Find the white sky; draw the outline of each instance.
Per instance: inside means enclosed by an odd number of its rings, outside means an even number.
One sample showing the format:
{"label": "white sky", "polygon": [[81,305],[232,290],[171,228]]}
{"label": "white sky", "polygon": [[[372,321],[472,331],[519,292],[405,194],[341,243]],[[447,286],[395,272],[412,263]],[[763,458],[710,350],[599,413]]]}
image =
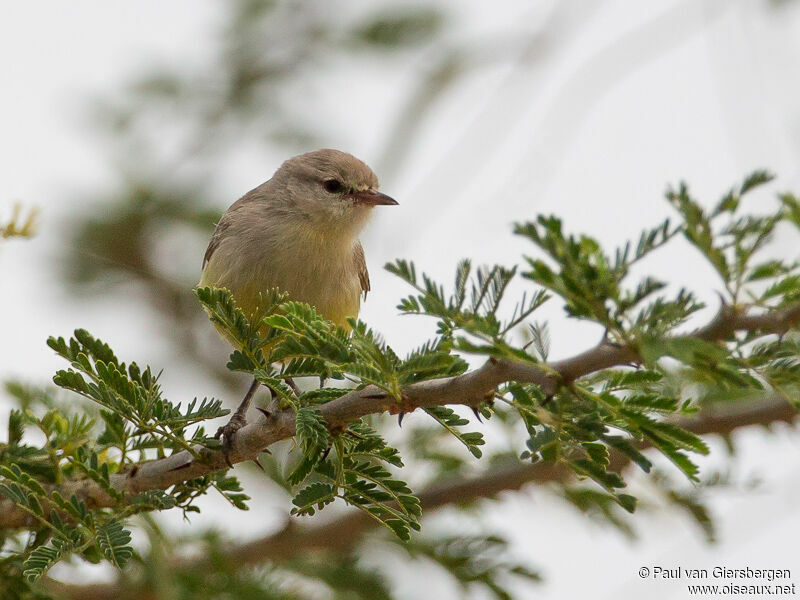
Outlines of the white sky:
{"label": "white sky", "polygon": [[[408,162],[382,185],[402,206],[379,214],[364,236],[374,289],[361,314],[401,350],[417,344],[428,331],[423,324],[396,316],[395,300],[408,291],[379,267],[397,256],[413,258],[421,268],[449,281],[458,258],[514,264],[527,247],[509,235],[511,222],[553,212],[564,218],[571,231],[585,231],[612,245],[669,214],[661,195],[666,185],[685,178],[699,198],[711,203],[749,171],[763,166],[779,174],[779,180],[752,202],[770,202],[774,190],[800,190],[800,92],[798,67],[800,8],[796,2],[775,10],[767,1],[745,0],[686,2],[624,0],[593,3],[567,1],[543,61],[515,61],[476,70],[430,111]],[[169,358],[158,326],[138,321],[135,297],[113,307],[67,298],[52,279],[61,219],[83,193],[111,183],[110,165],[86,120],[87,99],[113,93],[154,63],[199,65],[210,52],[220,4],[204,0],[122,2],[90,0],[69,3],[4,1],[0,26],[0,133],[0,218],[16,200],[41,208],[41,232],[33,242],[9,242],[0,247],[3,343],[0,347],[0,379],[11,376],[44,382],[60,364],[44,344],[45,337],[83,327],[110,341],[120,355],[159,365]],[[736,435],[741,451],[730,463],[738,480],[757,477],[762,483],[754,492],[739,486],[713,494],[711,505],[720,528],[720,543],[708,547],[688,519],[670,512],[633,518],[641,539],[633,545],[616,532],[594,525],[540,489],[509,496],[486,511],[486,521],[504,530],[516,541],[515,552],[543,571],[547,583],[521,593],[520,597],[575,598],[630,598],[678,599],[687,597],[683,584],[638,580],[639,566],[746,567],[793,568],[800,583],[795,543],[800,527],[794,500],[800,492],[798,438],[779,426],[773,437],[751,429]],[[329,144],[352,152],[374,165],[404,95],[428,63],[423,55],[385,73],[371,65],[353,66],[353,92],[344,100],[327,87],[302,100],[317,117],[334,124]],[[496,4],[450,0],[446,4],[456,19],[448,34],[456,41],[493,39],[493,33],[533,31],[556,3],[518,1]],[[688,249],[656,256],[649,268],[672,282],[703,290],[707,299],[714,299],[713,275]],[[220,167],[229,186],[219,210],[272,173],[281,157],[237,156]],[[562,319],[555,303],[549,311],[555,355],[567,355],[596,342],[599,332]],[[189,380],[178,370],[164,379],[169,397],[213,395],[202,380]],[[423,597],[416,578],[398,581],[408,598],[459,598],[458,591],[427,580]],[[246,517],[248,525],[263,516],[265,529],[278,518],[273,508],[257,507]],[[240,516],[213,501],[218,522],[241,526]],[[778,250],[797,257],[797,248],[779,239]],[[723,448],[719,453],[705,465],[728,465]],[[354,16],[372,5],[364,1],[349,3]],[[120,317],[131,326],[120,332]]]}

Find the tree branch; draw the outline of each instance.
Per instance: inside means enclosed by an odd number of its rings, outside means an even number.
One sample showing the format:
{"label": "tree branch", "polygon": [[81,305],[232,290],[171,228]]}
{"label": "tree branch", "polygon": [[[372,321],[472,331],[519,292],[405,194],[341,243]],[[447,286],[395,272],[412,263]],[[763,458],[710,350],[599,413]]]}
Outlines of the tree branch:
{"label": "tree branch", "polygon": [[[240,567],[260,564],[271,560],[277,562],[286,561],[299,554],[314,551],[346,552],[355,546],[364,532],[376,527],[375,521],[355,510],[328,523],[310,526],[299,526],[292,519],[280,530],[249,542],[229,547],[211,559],[204,556],[192,556],[175,560],[170,569],[202,571],[209,568],[209,561],[225,560],[227,564]],[[559,464],[549,463],[528,463],[495,468],[488,474],[436,484],[418,494],[425,513],[454,504],[461,504],[496,496],[501,492],[517,490],[529,483],[543,483],[568,480],[574,476],[573,472]],[[798,413],[785,399],[776,397],[761,402],[729,406],[722,410],[708,409],[696,417],[679,421],[680,426],[701,435],[715,434],[728,435],[738,429],[755,425],[767,426],[778,422],[793,423]],[[127,597],[125,587],[117,583],[82,585],[71,585],[51,580],[46,583],[49,590],[66,598],[78,600],[121,600]],[[619,452],[612,452],[609,470],[620,471],[631,461]],[[139,590],[132,596],[141,599]]]}
{"label": "tree branch", "polygon": [[[635,348],[616,345],[604,341],[595,347],[572,357],[546,365],[512,360],[491,358],[478,369],[453,377],[423,381],[407,386],[404,390],[404,409],[446,405],[464,405],[476,407],[500,384],[510,381],[540,385],[547,394],[553,394],[561,384],[609,367],[639,362],[640,358]],[[113,474],[110,480],[113,487],[131,495],[154,489],[163,489],[228,467],[222,451],[198,447],[199,460],[194,459],[188,451],[177,452],[172,456],[139,464],[124,473]],[[684,337],[697,338],[711,341],[728,339],[736,330],[754,333],[783,333],[800,323],[800,303],[781,309],[777,309],[754,315],[748,315],[726,304],[708,325]],[[232,464],[255,459],[267,446],[295,435],[294,413],[289,409],[267,415],[237,431],[229,458]],[[361,417],[396,409],[395,400],[375,385],[350,392],[318,407],[329,428],[341,427]],[[89,507],[111,507],[115,502],[101,487],[91,480],[75,480],[58,487],[62,496],[69,498],[73,493],[84,499]],[[0,504],[0,529],[30,526],[29,516],[8,499],[1,499]]]}
{"label": "tree branch", "polygon": [[[229,548],[224,556],[234,564],[257,564],[269,559],[284,560],[299,553],[318,549],[343,550],[355,545],[362,531],[376,527],[375,521],[359,512],[353,512],[332,522],[316,526],[298,527],[293,519],[281,530],[254,541]],[[503,491],[517,490],[529,483],[543,483],[568,480],[574,477],[574,472],[560,464],[540,462],[517,464],[492,469],[491,473],[445,482],[431,486],[419,494],[421,505],[427,511],[454,504],[460,504],[494,496]],[[708,409],[696,417],[675,422],[682,427],[700,435],[728,435],[737,429],[755,425],[767,426],[779,422],[792,423],[798,415],[797,410],[783,398],[775,397],[766,400],[741,406],[727,407],[723,410]],[[610,459],[609,470],[620,471],[630,463],[630,458],[614,450]],[[177,563],[179,567],[205,567],[205,561],[194,558]],[[641,444],[640,449],[647,449],[649,444]]]}

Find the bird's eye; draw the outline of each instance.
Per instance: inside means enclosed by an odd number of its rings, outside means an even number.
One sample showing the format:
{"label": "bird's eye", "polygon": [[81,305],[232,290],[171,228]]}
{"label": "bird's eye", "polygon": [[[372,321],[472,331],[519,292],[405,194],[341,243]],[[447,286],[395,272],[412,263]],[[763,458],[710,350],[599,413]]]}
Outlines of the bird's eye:
{"label": "bird's eye", "polygon": [[344,190],[344,186],[342,182],[338,180],[334,179],[329,179],[324,181],[323,182],[323,186],[326,191],[330,193],[339,193]]}

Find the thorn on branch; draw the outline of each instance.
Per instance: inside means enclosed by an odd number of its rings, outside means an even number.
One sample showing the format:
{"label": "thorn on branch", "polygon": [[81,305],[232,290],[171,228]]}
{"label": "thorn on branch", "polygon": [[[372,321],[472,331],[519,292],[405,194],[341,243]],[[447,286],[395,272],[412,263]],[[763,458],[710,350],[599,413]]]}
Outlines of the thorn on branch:
{"label": "thorn on branch", "polygon": [[389,414],[398,414],[398,426],[402,427],[402,421],[406,413],[413,412],[417,407],[406,394],[401,394],[401,402],[398,404],[393,404],[389,405],[388,410]]}

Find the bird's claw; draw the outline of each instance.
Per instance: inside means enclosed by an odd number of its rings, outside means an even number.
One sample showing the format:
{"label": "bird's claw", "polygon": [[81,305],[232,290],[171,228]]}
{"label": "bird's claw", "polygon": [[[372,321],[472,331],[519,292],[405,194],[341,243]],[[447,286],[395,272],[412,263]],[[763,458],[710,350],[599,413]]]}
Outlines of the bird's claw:
{"label": "bird's claw", "polygon": [[291,377],[285,379],[285,383],[291,388],[296,397],[298,397],[303,393]]}
{"label": "bird's claw", "polygon": [[230,453],[233,447],[233,442],[236,434],[246,423],[245,416],[236,412],[232,417],[228,423],[218,429],[214,437],[216,439],[222,438],[222,449],[225,461],[228,466],[234,468],[230,458]]}

